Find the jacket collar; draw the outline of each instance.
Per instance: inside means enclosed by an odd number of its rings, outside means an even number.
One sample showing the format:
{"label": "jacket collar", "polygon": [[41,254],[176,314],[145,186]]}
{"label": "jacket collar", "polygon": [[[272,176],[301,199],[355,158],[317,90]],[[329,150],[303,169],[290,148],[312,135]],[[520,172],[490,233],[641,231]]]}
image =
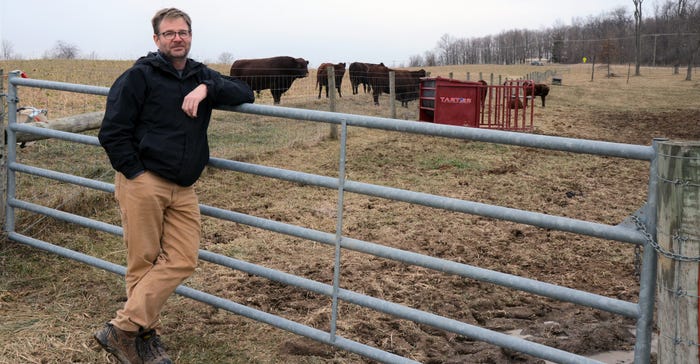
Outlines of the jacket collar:
{"label": "jacket collar", "polygon": [[[178,72],[171,63],[159,50],[155,52],[150,52],[145,56],[140,58],[135,62],[138,64],[148,64],[154,67],[173,74],[180,77]],[[199,69],[202,65],[202,64],[189,58],[188,57],[185,67],[182,72],[182,76],[183,78],[187,77],[191,74]]]}

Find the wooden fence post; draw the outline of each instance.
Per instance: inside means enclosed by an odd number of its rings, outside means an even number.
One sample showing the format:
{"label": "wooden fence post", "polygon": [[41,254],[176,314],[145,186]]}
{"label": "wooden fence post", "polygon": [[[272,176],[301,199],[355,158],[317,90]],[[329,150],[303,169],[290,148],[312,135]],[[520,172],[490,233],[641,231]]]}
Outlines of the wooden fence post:
{"label": "wooden fence post", "polygon": [[[327,90],[329,97],[329,112],[336,112],[336,95],[335,76],[334,67],[330,65],[327,68]],[[329,136],[331,140],[338,140],[338,125],[330,123],[330,127]]]}
{"label": "wooden fence post", "polygon": [[390,95],[389,100],[391,113],[391,117],[392,119],[396,119],[396,115],[397,115],[395,99],[396,98],[395,81],[395,72],[390,70],[389,75],[389,85]]}
{"label": "wooden fence post", "polygon": [[658,293],[657,324],[659,329],[658,350],[658,360],[659,364],[672,363],[699,363],[700,340],[698,330],[699,291],[700,223],[700,141],[684,142],[660,141],[657,157],[658,169],[657,243],[658,259],[657,282]]}

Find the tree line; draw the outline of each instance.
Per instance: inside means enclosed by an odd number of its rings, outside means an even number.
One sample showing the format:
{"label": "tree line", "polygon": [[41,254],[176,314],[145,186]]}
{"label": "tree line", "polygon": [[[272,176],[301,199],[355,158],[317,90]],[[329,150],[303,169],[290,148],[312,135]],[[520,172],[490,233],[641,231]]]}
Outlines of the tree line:
{"label": "tree line", "polygon": [[538,30],[517,29],[483,37],[459,38],[445,33],[439,40],[435,48],[422,54],[409,57],[409,66],[414,67],[466,64],[518,64],[542,61],[561,63],[578,63],[584,60],[602,63],[638,63],[653,66],[669,66],[694,65],[700,44],[700,0],[666,0],[655,5],[652,16],[644,17],[641,11],[642,0],[632,0],[633,11],[625,7],[619,7],[599,15],[573,19],[572,25],[556,24],[549,28]]}

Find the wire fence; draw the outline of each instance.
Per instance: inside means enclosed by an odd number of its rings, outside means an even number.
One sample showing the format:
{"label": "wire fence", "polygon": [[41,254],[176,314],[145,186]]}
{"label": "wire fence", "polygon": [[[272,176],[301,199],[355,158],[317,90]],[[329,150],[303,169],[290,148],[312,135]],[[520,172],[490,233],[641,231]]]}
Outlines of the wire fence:
{"label": "wire fence", "polygon": [[[443,77],[471,81],[485,80],[489,85],[501,85],[508,79],[531,79],[538,83],[552,83],[552,77],[568,78],[573,66],[587,68],[584,75],[576,75],[596,82],[611,79],[634,78],[634,64],[590,64],[564,65],[546,64],[542,66],[534,66],[523,72],[508,71],[511,67],[492,65],[483,65],[483,70],[479,69],[481,65],[459,65],[446,68],[431,68],[425,73],[427,77]],[[109,87],[122,72],[132,65],[133,61],[65,60],[0,60],[0,68],[5,70],[5,78],[10,70],[23,70],[29,77],[61,82],[74,82],[77,78],[90,85]],[[21,106],[29,106],[48,110],[48,118],[53,119],[78,114],[104,110],[104,98],[94,95],[61,93],[57,91],[38,88],[28,88],[22,93]],[[316,110],[329,110],[329,101],[324,91],[319,97],[319,86],[317,82],[317,69],[310,68],[308,76],[294,79],[290,86],[281,96],[280,106],[299,107]],[[357,94],[353,94],[350,79],[350,73],[346,71],[340,82],[335,82],[341,91],[336,100],[336,111],[345,112],[360,105],[365,105],[367,114],[381,116],[390,116],[388,93],[383,92],[379,99],[379,106],[374,106],[371,90],[359,87]],[[681,67],[676,75],[673,67],[641,67],[641,77],[648,79],[666,80],[670,77],[685,79],[688,67]],[[417,120],[418,106],[414,98],[398,94],[396,98],[410,98],[408,108],[401,108],[397,118]],[[261,75],[264,81],[270,84],[270,88],[279,89],[291,80],[283,77]],[[260,91],[256,96],[256,104],[271,105],[275,102],[269,88]],[[211,64],[210,67],[225,75],[229,74],[230,64]],[[698,80],[698,67],[693,67],[691,73],[694,80]],[[418,95],[418,87],[412,93]],[[411,68],[407,70],[418,70],[418,68]]]}

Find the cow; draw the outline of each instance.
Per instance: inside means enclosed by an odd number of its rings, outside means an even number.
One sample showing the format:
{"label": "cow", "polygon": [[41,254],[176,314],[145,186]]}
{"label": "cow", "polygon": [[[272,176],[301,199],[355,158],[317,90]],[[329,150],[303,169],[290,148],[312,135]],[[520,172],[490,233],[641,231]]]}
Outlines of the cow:
{"label": "cow", "polygon": [[317,83],[316,83],[319,88],[319,92],[318,97],[320,100],[322,90],[325,85],[326,87],[326,97],[328,97],[328,79],[327,68],[332,65],[334,74],[335,84],[339,97],[342,97],[341,90],[342,80],[344,76],[346,64],[344,63],[333,64],[331,63],[322,63],[319,67],[317,73]]}
{"label": "cow", "polygon": [[534,96],[532,97],[540,96],[543,109],[545,106],[545,99],[549,92],[549,86],[545,84],[540,83],[536,83],[535,82],[534,87],[530,87],[526,88],[527,97],[528,96]]}
{"label": "cow", "polygon": [[257,59],[244,59],[236,60],[232,65],[230,71],[230,76],[238,78],[245,82],[259,95],[261,90],[269,89],[271,91],[275,105],[280,104],[281,95],[287,91],[291,86],[294,80],[298,78],[303,78],[308,76],[308,61],[302,58],[295,58],[287,56],[274,57]]}
{"label": "cow", "polygon": [[509,101],[508,105],[510,109],[522,109],[524,108],[523,103],[519,98],[514,98]]}
{"label": "cow", "polygon": [[393,71],[395,75],[395,99],[401,101],[402,107],[407,107],[409,101],[414,100],[419,98],[420,77],[426,77],[426,71],[422,69],[417,71],[393,70],[381,63],[378,65],[369,65],[367,73],[372,90],[374,104],[379,105],[378,99],[382,92],[386,93],[390,93],[389,86],[389,73]]}
{"label": "cow", "polygon": [[370,66],[377,66],[378,64],[358,62],[352,62],[348,68],[349,76],[353,92],[353,95],[358,94],[358,90],[360,83],[363,87],[364,94],[371,91],[370,81],[368,75],[368,71]]}
{"label": "cow", "polygon": [[481,101],[481,109],[482,113],[484,112],[488,90],[488,83],[484,80],[480,80],[476,82],[480,84],[483,86],[480,91]]}

